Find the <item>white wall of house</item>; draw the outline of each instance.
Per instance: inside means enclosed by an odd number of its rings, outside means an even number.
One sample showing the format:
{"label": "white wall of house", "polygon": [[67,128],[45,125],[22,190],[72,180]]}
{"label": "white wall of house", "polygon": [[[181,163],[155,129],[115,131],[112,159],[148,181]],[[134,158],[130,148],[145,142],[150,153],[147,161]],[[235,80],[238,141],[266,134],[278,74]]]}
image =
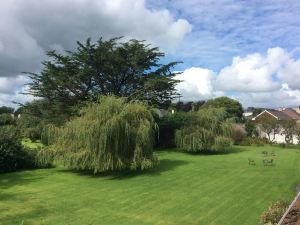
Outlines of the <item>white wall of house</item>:
{"label": "white wall of house", "polygon": [[[275,137],[274,142],[279,144],[281,143],[285,143],[285,135],[280,134],[276,134]],[[264,138],[262,137],[268,138],[267,134],[262,131],[260,131],[260,137],[261,137]],[[297,144],[298,142],[297,138],[296,137],[295,135],[293,138],[293,144]],[[273,134],[271,134],[271,139],[273,138]]]}

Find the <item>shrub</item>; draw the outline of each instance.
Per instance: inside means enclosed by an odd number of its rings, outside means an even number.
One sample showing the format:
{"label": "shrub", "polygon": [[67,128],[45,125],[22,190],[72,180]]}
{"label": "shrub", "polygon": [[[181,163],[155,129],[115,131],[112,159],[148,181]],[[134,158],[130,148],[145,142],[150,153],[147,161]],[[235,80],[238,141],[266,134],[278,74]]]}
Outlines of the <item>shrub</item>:
{"label": "shrub", "polygon": [[245,130],[248,137],[258,137],[258,132],[255,125],[251,120],[247,120],[245,124]]}
{"label": "shrub", "polygon": [[19,132],[17,128],[15,126],[11,125],[6,125],[4,126],[0,126],[0,139],[18,139],[19,137]]}
{"label": "shrub", "polygon": [[232,141],[233,142],[231,138],[222,136],[218,136],[216,137],[215,138],[213,147],[212,145],[212,150],[219,152],[224,151],[225,151],[229,150],[232,145]]}
{"label": "shrub", "polygon": [[166,115],[159,119],[157,121],[159,129],[158,132],[158,138],[156,142],[156,146],[159,147],[168,148],[172,148],[176,146],[175,141],[175,132],[176,130],[181,128],[192,120],[194,113],[190,112],[175,112],[174,114],[168,113]]}
{"label": "shrub", "polygon": [[41,139],[41,129],[38,127],[29,127],[31,128],[26,128],[23,132],[24,137],[26,137],[33,141],[36,141]]}
{"label": "shrub", "polygon": [[7,125],[11,125],[15,124],[15,121],[14,117],[10,114],[0,114],[0,126]]}
{"label": "shrub", "polygon": [[156,164],[157,160],[153,153],[155,125],[152,114],[147,105],[141,103],[133,102],[127,103],[126,99],[109,96],[100,98],[99,103],[92,103],[83,109],[81,116],[73,119],[60,128],[52,127],[47,132],[52,136],[53,142],[48,146],[46,151],[40,151],[40,157],[46,161],[56,160],[62,162],[71,169],[92,171],[96,173],[107,171],[115,171],[128,169],[132,170],[145,169],[152,167]]}
{"label": "shrub", "polygon": [[175,140],[177,147],[184,151],[191,152],[200,152],[215,151],[222,152],[228,150],[232,143],[232,139],[230,138],[232,134],[232,124],[226,118],[226,111],[221,108],[205,108],[198,111],[193,119],[192,123],[176,131]]}
{"label": "shrub", "polygon": [[270,224],[274,225],[277,224],[287,209],[289,205],[286,201],[277,201],[273,203],[272,203],[270,207],[261,215],[261,224]]}
{"label": "shrub", "polygon": [[234,142],[234,144],[239,144],[246,138],[247,134],[245,130],[241,124],[234,124],[233,127],[231,139],[232,138]]}
{"label": "shrub", "polygon": [[256,145],[257,146],[262,146],[266,144],[269,144],[270,143],[268,139],[266,138],[250,137],[245,138],[241,143],[240,141],[239,145],[246,146]]}
{"label": "shrub", "polygon": [[23,148],[19,140],[17,139],[0,139],[0,173],[15,171],[21,169],[26,169],[33,168],[36,166],[35,161],[35,153],[31,151],[29,151]]}

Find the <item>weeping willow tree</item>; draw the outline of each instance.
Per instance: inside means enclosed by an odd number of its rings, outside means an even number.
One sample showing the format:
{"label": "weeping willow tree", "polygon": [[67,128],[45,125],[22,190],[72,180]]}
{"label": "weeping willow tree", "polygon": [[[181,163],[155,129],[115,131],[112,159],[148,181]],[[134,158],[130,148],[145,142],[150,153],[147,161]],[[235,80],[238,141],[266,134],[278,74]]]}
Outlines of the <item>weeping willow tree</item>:
{"label": "weeping willow tree", "polygon": [[45,160],[51,160],[60,162],[72,169],[92,171],[96,173],[107,171],[118,171],[127,169],[134,170],[141,169],[141,170],[153,167],[157,162],[157,158],[153,155],[154,134],[156,126],[151,112],[145,104],[136,102],[131,102],[127,103],[125,99],[109,96],[107,97],[102,97],[98,103],[92,103],[83,109],[81,116],[68,122],[62,127],[58,128],[49,126],[44,134],[49,136],[47,140],[49,144],[48,149],[42,153],[41,158]]}
{"label": "weeping willow tree", "polygon": [[227,151],[230,147],[232,143],[231,135],[232,133],[232,125],[231,121],[227,119],[226,111],[222,108],[204,108],[197,111],[192,123],[186,126],[181,129],[176,131],[175,140],[177,147],[184,151],[191,152],[203,152],[216,151],[214,152],[223,151]]}

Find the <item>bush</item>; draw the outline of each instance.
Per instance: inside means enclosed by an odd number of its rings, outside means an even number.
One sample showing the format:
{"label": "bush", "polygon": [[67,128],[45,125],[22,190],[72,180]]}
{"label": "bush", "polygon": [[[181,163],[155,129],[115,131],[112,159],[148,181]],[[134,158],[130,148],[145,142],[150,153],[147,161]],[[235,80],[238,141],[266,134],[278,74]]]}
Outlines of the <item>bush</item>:
{"label": "bush", "polygon": [[231,142],[233,142],[231,138],[222,136],[217,136],[216,138],[215,136],[214,145],[212,146],[212,150],[219,152],[225,151],[229,150],[233,143]]}
{"label": "bush", "polygon": [[0,114],[0,126],[7,125],[11,125],[15,124],[15,121],[14,117],[10,114]]}
{"label": "bush", "polygon": [[29,127],[31,128],[26,128],[23,132],[24,137],[28,138],[33,141],[36,141],[41,139],[41,129],[38,127]]}
{"label": "bush", "polygon": [[230,147],[232,143],[231,134],[232,136],[232,124],[227,119],[226,111],[221,108],[205,108],[198,111],[194,117],[192,123],[176,131],[175,137],[175,141],[178,148],[184,151],[189,152],[222,152],[227,151]]}
{"label": "bush", "polygon": [[241,124],[234,124],[233,127],[231,139],[232,137],[234,144],[239,144],[246,138],[247,134],[245,130]]}
{"label": "bush", "polygon": [[175,132],[176,130],[181,128],[185,125],[187,125],[191,121],[194,114],[195,113],[189,112],[175,112],[174,114],[168,113],[164,116],[161,118],[157,120],[158,126],[159,127],[158,134],[156,142],[156,146],[159,147],[168,148],[172,148],[176,146],[175,141]]}
{"label": "bush", "polygon": [[261,224],[271,224],[273,225],[277,224],[287,209],[289,205],[290,204],[285,201],[279,201],[272,203],[270,207],[261,215]]}
{"label": "bush", "polygon": [[15,171],[21,169],[26,169],[33,168],[36,166],[35,161],[35,152],[24,149],[18,139],[0,139],[0,173]]}
{"label": "bush", "polygon": [[15,126],[11,125],[6,125],[4,126],[0,126],[0,139],[19,139],[19,132],[17,128]]}
{"label": "bush", "polygon": [[239,145],[244,146],[252,146],[250,145],[262,146],[266,144],[269,144],[270,143],[268,139],[266,138],[250,137],[245,138],[242,142],[241,141]]}

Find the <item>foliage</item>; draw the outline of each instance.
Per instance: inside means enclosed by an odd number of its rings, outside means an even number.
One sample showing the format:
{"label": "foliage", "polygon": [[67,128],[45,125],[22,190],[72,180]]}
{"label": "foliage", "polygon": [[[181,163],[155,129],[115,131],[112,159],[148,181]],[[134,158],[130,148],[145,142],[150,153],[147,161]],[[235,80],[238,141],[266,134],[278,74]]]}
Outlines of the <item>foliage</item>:
{"label": "foliage", "polygon": [[0,126],[0,140],[3,139],[19,139],[19,130],[15,127],[17,126],[11,125],[6,125],[4,126]]}
{"label": "foliage", "polygon": [[54,142],[50,141],[51,144],[46,151],[41,151],[41,158],[58,160],[62,162],[67,166],[74,169],[92,171],[95,173],[106,171],[115,171],[127,169],[135,170],[151,168],[156,164],[157,160],[153,154],[154,134],[155,123],[151,112],[145,104],[134,102],[126,103],[126,99],[109,96],[100,98],[100,103],[91,103],[84,108],[81,116],[70,121],[60,128],[52,127],[52,129],[47,131],[54,137]]}
{"label": "foliage", "polygon": [[11,125],[15,124],[15,120],[13,116],[10,114],[2,113],[4,114],[0,114],[0,126],[7,125]]}
{"label": "foliage", "polygon": [[226,110],[228,119],[229,118],[235,118],[237,122],[238,121],[242,121],[243,119],[243,109],[241,104],[236,100],[226,97],[217,97],[219,98],[212,99],[207,101],[202,107],[208,108],[206,107],[219,108],[223,108]]}
{"label": "foliage", "polygon": [[284,201],[280,200],[282,201],[277,201],[271,204],[269,208],[261,215],[261,224],[266,224],[271,223],[272,225],[276,225],[279,221],[287,209],[289,205],[288,202]]}
{"label": "foliage", "polygon": [[157,119],[157,123],[159,128],[158,133],[158,139],[156,144],[158,147],[171,148],[175,147],[175,131],[190,123],[194,115],[194,113],[190,112],[182,112],[178,111],[180,112],[175,112],[174,114],[170,113],[168,113],[161,118]]}
{"label": "foliage", "polygon": [[0,114],[13,114],[14,112],[14,108],[9,107],[5,106],[1,106],[0,109]]}
{"label": "foliage", "polygon": [[284,120],[280,122],[282,123],[281,124],[283,129],[282,133],[285,137],[285,141],[288,145],[293,143],[293,137],[295,133],[296,122],[293,120]]}
{"label": "foliage", "polygon": [[234,144],[238,144],[242,142],[246,137],[247,135],[246,131],[242,125],[243,124],[234,124],[233,126],[232,133],[231,137],[234,142]]}
{"label": "foliage", "polygon": [[297,140],[297,144],[299,145],[300,148],[300,125],[299,124],[295,126],[295,135]]}
{"label": "foliage", "polygon": [[175,66],[178,62],[172,62],[162,65],[161,60],[164,55],[157,47],[153,48],[141,41],[135,40],[123,41],[119,38],[115,38],[105,41],[101,38],[93,44],[89,38],[85,43],[77,42],[77,49],[74,51],[67,51],[66,54],[61,54],[55,51],[49,51],[47,55],[49,59],[42,63],[43,67],[41,73],[27,73],[32,80],[29,93],[35,96],[43,98],[47,106],[52,111],[56,113],[52,115],[68,117],[77,113],[78,107],[89,101],[96,101],[99,95],[111,95],[127,97],[131,100],[145,100],[153,105],[164,107],[170,104],[172,99],[178,96],[175,86],[179,81],[172,78],[178,73],[171,72],[171,68]]}
{"label": "foliage", "polygon": [[26,150],[23,148],[19,140],[15,138],[7,138],[5,138],[0,139],[0,173],[9,172],[15,171],[21,169],[25,169],[34,168],[35,166],[35,159],[34,152]]}
{"label": "foliage", "polygon": [[175,138],[175,142],[178,148],[184,151],[191,152],[221,151],[225,151],[229,149],[232,141],[230,137],[231,137],[232,133],[232,125],[227,119],[226,121],[227,116],[225,110],[221,108],[205,108],[198,111],[193,119],[193,122],[176,131]]}
{"label": "foliage", "polygon": [[269,142],[271,143],[275,140],[275,136],[280,132],[280,124],[277,119],[269,117],[266,118],[265,117],[263,121],[261,121],[261,129],[265,134],[266,132]]}
{"label": "foliage", "polygon": [[246,138],[242,141],[239,144],[239,145],[244,146],[251,146],[253,145],[258,146],[262,146],[266,144],[270,144],[269,140],[266,138],[252,137],[248,137]]}
{"label": "foliage", "polygon": [[177,111],[189,112],[192,111],[198,111],[200,108],[205,102],[206,101],[197,101],[193,102],[193,101],[186,102],[178,101],[177,103],[173,104],[173,106],[176,110]]}
{"label": "foliage", "polygon": [[247,120],[245,123],[245,127],[246,133],[248,137],[256,137],[258,136],[258,132],[255,125],[251,120]]}

